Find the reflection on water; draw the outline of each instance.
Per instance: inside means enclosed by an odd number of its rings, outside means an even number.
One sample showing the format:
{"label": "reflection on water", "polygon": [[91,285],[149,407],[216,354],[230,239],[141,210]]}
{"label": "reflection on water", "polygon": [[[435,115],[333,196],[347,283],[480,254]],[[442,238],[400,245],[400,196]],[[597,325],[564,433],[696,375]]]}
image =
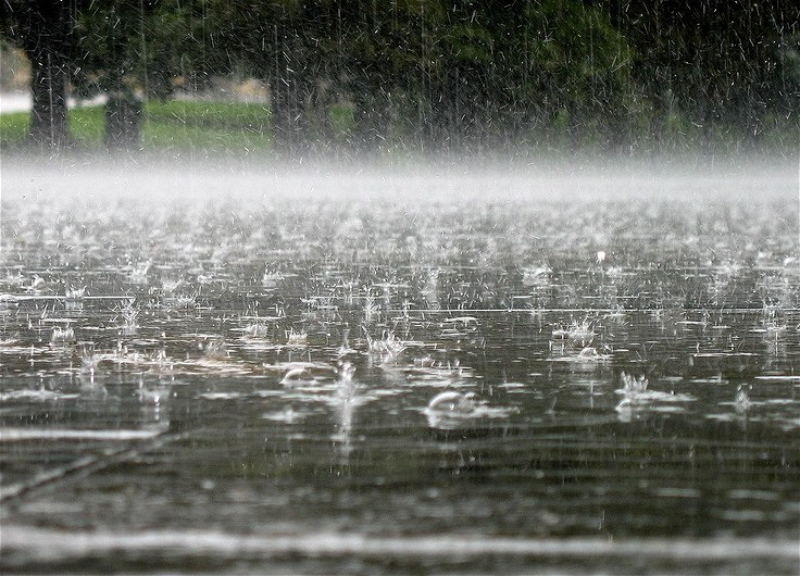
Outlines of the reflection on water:
{"label": "reflection on water", "polygon": [[297,203],[267,199],[257,204],[96,205],[4,203],[0,290],[0,433],[3,567],[21,571],[188,569],[303,572],[594,572],[662,572],[797,571],[800,530],[800,320],[794,218],[779,204],[748,205],[623,202],[489,202],[476,211],[469,202],[422,202],[411,207],[390,201]]}

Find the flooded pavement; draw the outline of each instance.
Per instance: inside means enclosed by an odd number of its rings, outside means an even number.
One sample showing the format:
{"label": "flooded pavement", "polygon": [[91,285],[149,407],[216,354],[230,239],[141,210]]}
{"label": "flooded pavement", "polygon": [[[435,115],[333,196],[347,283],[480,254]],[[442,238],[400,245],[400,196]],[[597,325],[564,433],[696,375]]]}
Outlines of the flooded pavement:
{"label": "flooded pavement", "polygon": [[576,186],[549,190],[542,182],[470,180],[472,188],[435,196],[416,179],[393,179],[381,195],[381,179],[269,180],[249,197],[197,195],[203,179],[193,178],[183,196],[157,200],[157,186],[99,203],[102,191],[76,195],[71,178],[45,181],[16,175],[3,181],[0,299],[0,517],[3,573],[153,572],[441,574],[445,573],[798,573],[800,562],[800,265],[797,258],[797,188],[760,179],[770,193],[757,196],[740,180],[706,183],[707,195],[686,194],[686,183],[648,193],[635,181],[627,193],[593,196]]}

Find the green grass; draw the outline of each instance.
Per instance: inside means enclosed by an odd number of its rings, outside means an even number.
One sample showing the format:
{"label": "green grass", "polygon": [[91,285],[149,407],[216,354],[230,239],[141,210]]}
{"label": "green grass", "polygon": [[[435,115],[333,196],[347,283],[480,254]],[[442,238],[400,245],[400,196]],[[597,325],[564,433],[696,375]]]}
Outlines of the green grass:
{"label": "green grass", "polygon": [[[145,105],[142,127],[142,143],[145,150],[158,152],[164,150],[179,151],[197,149],[213,152],[247,153],[257,151],[268,151],[272,149],[269,109],[261,105],[194,101],[149,101]],[[103,106],[70,109],[68,117],[71,134],[78,148],[91,150],[104,148],[105,110]],[[0,114],[0,144],[4,147],[19,147],[23,145],[30,122],[29,112]]]}
{"label": "green grass", "polygon": [[197,148],[209,151],[243,153],[258,151],[268,151],[272,149],[269,109],[261,105],[194,101],[171,101],[163,102],[153,101],[146,104],[142,134],[144,149],[169,149],[178,151]]}
{"label": "green grass", "polygon": [[249,104],[197,101],[173,101],[149,101],[146,106],[146,116],[149,122],[158,124],[179,126],[186,125],[205,128],[236,130],[255,130],[268,126],[270,122],[270,112],[268,107],[258,104]]}
{"label": "green grass", "polygon": [[[142,145],[145,152],[175,154],[192,151],[239,155],[273,152],[271,112],[267,106],[259,104],[172,100],[168,101],[146,101],[142,126]],[[540,126],[533,130],[528,146],[532,149],[555,153],[573,149],[577,144],[591,150],[602,142],[603,135],[586,127],[577,143],[570,133],[571,120],[565,115],[556,118],[551,126]],[[692,153],[707,149],[702,131],[676,115],[669,118],[667,129],[660,142],[650,141],[646,135],[636,146],[645,153],[651,150]],[[77,150],[104,150],[105,110],[103,106],[74,108],[69,111],[70,130]],[[800,133],[795,122],[781,118],[765,121],[765,129],[753,145],[768,150],[796,150],[800,143]],[[0,115],[0,146],[4,149],[23,149],[30,119],[27,112]],[[329,120],[335,141],[344,142],[355,121],[352,106],[340,105],[329,110]],[[718,152],[738,152],[746,136],[734,127],[728,131],[710,134],[710,141]]]}
{"label": "green grass", "polygon": [[0,115],[0,144],[5,145],[22,143],[27,133],[29,125],[29,114],[24,112],[18,113],[10,113]]}
{"label": "green grass", "polygon": [[79,146],[90,148],[103,145],[105,117],[105,108],[102,106],[92,106],[73,110],[69,112],[68,118],[71,135]]}

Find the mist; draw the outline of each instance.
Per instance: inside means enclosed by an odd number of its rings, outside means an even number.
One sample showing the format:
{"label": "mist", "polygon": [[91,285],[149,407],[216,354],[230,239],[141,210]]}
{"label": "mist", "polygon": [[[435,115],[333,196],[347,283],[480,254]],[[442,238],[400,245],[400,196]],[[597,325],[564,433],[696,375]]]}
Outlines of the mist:
{"label": "mist", "polygon": [[440,162],[406,162],[394,165],[387,162],[344,163],[321,160],[298,163],[210,158],[195,160],[108,156],[104,155],[57,158],[48,161],[11,155],[0,162],[0,190],[4,202],[61,203],[102,203],[125,199],[144,199],[152,210],[166,208],[171,201],[199,205],[210,202],[237,204],[243,210],[253,209],[261,201],[283,200],[287,201],[316,200],[351,202],[368,202],[376,200],[408,204],[409,210],[433,203],[463,202],[544,201],[548,203],[636,199],[655,202],[667,199],[698,202],[712,201],[736,203],[779,201],[792,211],[797,211],[799,184],[796,158],[726,158],[703,161],[680,159],[639,160],[588,157],[534,161],[476,161],[469,159]]}

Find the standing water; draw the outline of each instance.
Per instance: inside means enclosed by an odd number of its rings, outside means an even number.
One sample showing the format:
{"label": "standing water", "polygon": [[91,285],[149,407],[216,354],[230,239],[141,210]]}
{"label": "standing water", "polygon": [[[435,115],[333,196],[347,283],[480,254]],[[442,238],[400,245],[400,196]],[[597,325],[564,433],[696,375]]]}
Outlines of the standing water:
{"label": "standing water", "polygon": [[58,167],[36,172],[4,165],[0,286],[0,517],[3,572],[50,573],[99,572],[338,573],[797,573],[800,568],[800,266],[798,260],[794,170],[720,170],[710,175],[631,174],[620,168],[557,176],[552,172],[349,173],[231,170]]}

